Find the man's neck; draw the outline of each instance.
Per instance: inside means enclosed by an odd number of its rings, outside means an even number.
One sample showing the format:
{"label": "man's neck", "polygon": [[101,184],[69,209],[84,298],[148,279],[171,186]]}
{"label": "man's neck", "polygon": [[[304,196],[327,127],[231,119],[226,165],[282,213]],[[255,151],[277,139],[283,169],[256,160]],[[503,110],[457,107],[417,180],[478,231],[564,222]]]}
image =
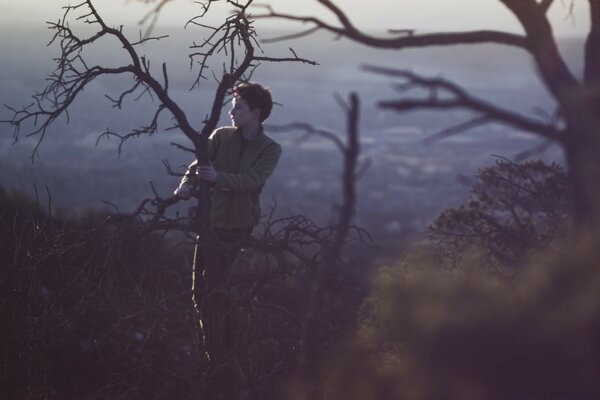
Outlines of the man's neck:
{"label": "man's neck", "polygon": [[241,128],[238,128],[240,133],[244,139],[250,141],[256,138],[259,134],[261,129],[261,125],[259,124],[257,125],[249,126]]}

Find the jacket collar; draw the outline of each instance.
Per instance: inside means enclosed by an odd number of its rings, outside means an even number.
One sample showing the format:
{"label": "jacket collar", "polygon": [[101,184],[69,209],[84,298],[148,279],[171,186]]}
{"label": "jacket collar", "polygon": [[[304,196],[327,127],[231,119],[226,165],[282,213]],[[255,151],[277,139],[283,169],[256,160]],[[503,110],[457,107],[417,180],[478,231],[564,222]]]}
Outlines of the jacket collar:
{"label": "jacket collar", "polygon": [[[264,128],[262,124],[259,127],[257,135],[251,140],[248,140],[246,139],[248,142],[252,142],[256,140],[261,139],[264,135]],[[242,135],[238,128],[235,128],[235,130],[236,134],[240,135],[241,138],[245,139]]]}

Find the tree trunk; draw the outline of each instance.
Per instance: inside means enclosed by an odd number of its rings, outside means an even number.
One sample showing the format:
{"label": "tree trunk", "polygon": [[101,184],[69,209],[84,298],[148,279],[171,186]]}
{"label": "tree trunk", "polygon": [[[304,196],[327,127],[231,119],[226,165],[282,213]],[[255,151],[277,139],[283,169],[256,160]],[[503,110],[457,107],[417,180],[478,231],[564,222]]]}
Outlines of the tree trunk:
{"label": "tree trunk", "polygon": [[575,220],[578,225],[600,226],[600,117],[594,108],[596,100],[592,98],[585,102],[578,102],[575,112],[568,119],[569,123],[568,130],[569,134],[564,143],[565,154],[571,183]]}

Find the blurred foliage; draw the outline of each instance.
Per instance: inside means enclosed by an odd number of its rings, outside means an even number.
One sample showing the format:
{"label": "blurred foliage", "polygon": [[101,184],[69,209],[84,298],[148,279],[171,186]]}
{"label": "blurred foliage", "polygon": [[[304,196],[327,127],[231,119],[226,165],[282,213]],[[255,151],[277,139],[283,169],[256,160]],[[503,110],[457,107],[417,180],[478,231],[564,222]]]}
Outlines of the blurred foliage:
{"label": "blurred foliage", "polygon": [[[472,233],[438,238],[397,263],[380,268],[357,315],[355,311],[365,292],[352,281],[331,278],[319,328],[318,390],[328,399],[581,399],[599,397],[600,349],[600,249],[596,248],[599,233],[576,234],[565,229],[570,204],[562,168],[537,162],[514,164],[503,160],[481,171],[467,205],[445,211],[432,227]],[[0,399],[200,398],[210,373],[190,295],[190,246],[147,231],[143,221],[124,215],[91,212],[81,219],[55,218],[45,213],[37,203],[21,195],[0,191],[0,319],[1,359]],[[297,366],[306,300],[312,274],[293,261],[252,248],[245,249],[227,284],[234,297],[238,330],[234,355],[242,381],[238,392],[249,398],[276,399],[287,380],[288,399],[305,399],[304,381],[289,377]],[[504,229],[482,229],[491,217]],[[497,268],[515,262],[522,268]]]}
{"label": "blurred foliage", "polygon": [[199,352],[197,326],[189,295],[188,261],[182,255],[190,249],[178,248],[160,235],[144,233],[140,222],[130,217],[89,212],[83,219],[73,220],[53,218],[42,211],[35,202],[21,195],[0,190],[0,331],[1,347],[0,399],[137,398],[184,398],[194,392],[193,377],[200,373],[199,360],[204,360]]}
{"label": "blurred foliage", "polygon": [[600,291],[600,250],[597,245],[600,235],[596,232],[567,240],[559,249],[539,252],[517,276],[509,278],[482,266],[487,262],[485,257],[474,252],[466,252],[454,269],[440,268],[440,260],[424,254],[416,254],[397,265],[381,268],[375,277],[373,292],[363,305],[356,339],[326,366],[324,389],[329,399],[591,399],[600,397]]}
{"label": "blurred foliage", "polygon": [[[379,268],[374,276],[370,294],[360,307],[355,334],[318,366],[322,379],[318,384],[324,399],[529,399],[591,399],[600,397],[600,302],[600,264],[599,231],[578,232],[569,223],[571,202],[567,186],[567,177],[561,166],[534,161],[518,164],[500,159],[495,165],[481,170],[471,191],[468,203],[444,211],[429,229],[431,240],[415,249],[402,260]],[[301,394],[306,388],[295,387]]]}
{"label": "blurred foliage", "polygon": [[[0,399],[204,399],[221,365],[208,359],[191,295],[191,242],[162,232],[150,232],[148,223],[130,216],[90,211],[82,218],[52,217],[31,199],[18,193],[8,193],[0,189],[0,341]],[[278,400],[283,382],[294,373],[302,346],[302,335],[306,317],[307,298],[316,273],[312,264],[304,265],[296,258],[277,250],[276,242],[262,238],[244,248],[220,290],[231,297],[231,319],[236,330],[227,331],[236,344],[228,349],[228,365],[234,364],[239,383],[229,382],[233,391],[245,399]],[[329,280],[325,306],[320,311],[319,348],[330,349],[340,342],[352,324],[366,291],[348,274],[337,271]],[[215,292],[205,291],[204,301]]]}
{"label": "blurred foliage", "polygon": [[533,250],[544,248],[552,242],[566,225],[571,209],[571,200],[567,176],[563,168],[556,163],[546,164],[539,160],[516,163],[501,158],[494,165],[480,170],[475,183],[471,189],[468,202],[457,207],[446,209],[439,215],[428,229],[429,237],[435,245],[435,249],[451,264],[468,248],[473,248],[483,253],[492,263],[516,266]]}

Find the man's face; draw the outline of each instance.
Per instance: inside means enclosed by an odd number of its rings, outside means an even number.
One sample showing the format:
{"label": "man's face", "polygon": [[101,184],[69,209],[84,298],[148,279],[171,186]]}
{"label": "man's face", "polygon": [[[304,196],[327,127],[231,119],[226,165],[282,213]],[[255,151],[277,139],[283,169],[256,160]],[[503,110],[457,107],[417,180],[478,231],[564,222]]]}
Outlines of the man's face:
{"label": "man's face", "polygon": [[238,128],[242,128],[256,125],[260,124],[259,116],[261,111],[257,108],[255,109],[251,109],[244,99],[238,96],[232,99],[232,107],[229,113],[232,123],[232,125]]}

